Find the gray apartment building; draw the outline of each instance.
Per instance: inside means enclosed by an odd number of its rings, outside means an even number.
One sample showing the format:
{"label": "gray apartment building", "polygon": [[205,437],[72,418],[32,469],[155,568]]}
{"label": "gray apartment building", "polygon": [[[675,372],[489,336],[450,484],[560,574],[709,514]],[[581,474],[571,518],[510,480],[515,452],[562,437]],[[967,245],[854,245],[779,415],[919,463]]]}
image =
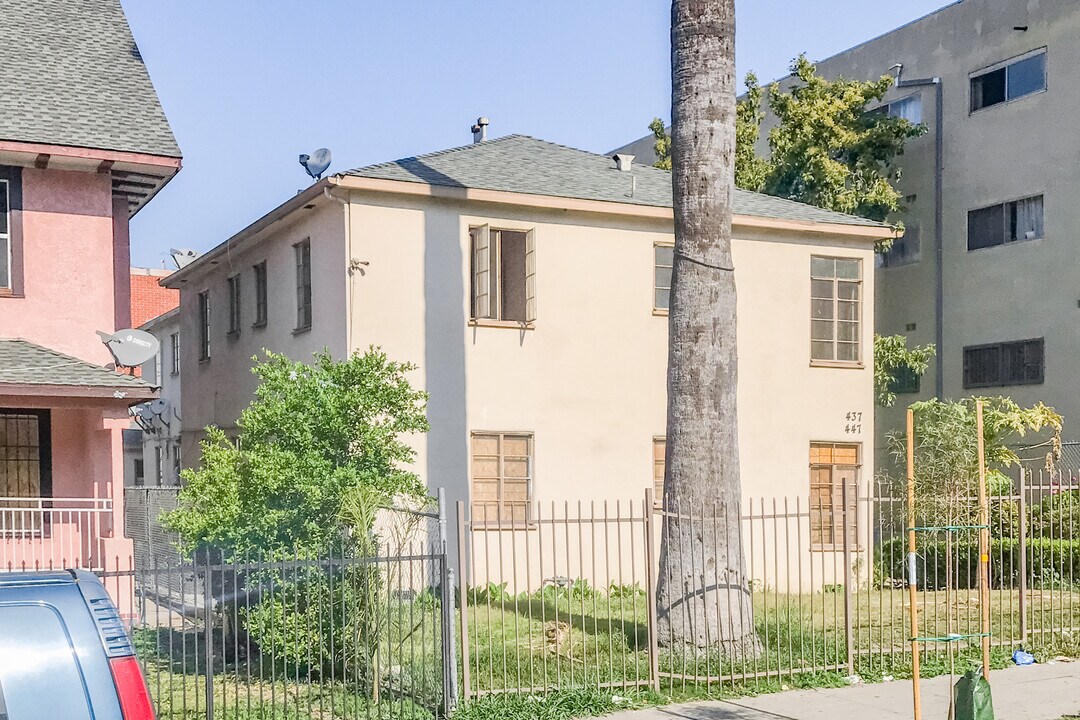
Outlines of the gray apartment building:
{"label": "gray apartment building", "polygon": [[[907,335],[910,344],[936,343],[939,356],[921,381],[907,385],[894,408],[878,411],[878,450],[887,432],[902,427],[904,408],[912,401],[936,396],[1007,395],[1024,404],[1043,401],[1065,415],[1065,440],[1080,440],[1080,175],[1080,123],[1074,114],[1080,105],[1080,86],[1071,82],[1080,72],[1080,3],[1075,0],[962,0],[817,63],[823,76],[871,79],[890,73],[899,79],[880,110],[925,124],[926,134],[909,142],[900,161],[906,235],[879,262],[876,302],[877,333]],[[649,158],[651,142],[643,138],[625,149]]]}

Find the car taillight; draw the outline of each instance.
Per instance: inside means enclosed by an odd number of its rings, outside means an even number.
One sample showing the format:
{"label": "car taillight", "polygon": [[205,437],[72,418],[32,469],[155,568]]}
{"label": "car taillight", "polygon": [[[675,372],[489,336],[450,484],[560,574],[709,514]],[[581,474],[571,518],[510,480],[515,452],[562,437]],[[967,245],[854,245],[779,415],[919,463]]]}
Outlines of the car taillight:
{"label": "car taillight", "polygon": [[124,720],[154,720],[155,718],[148,691],[139,663],[135,656],[115,657],[109,661],[111,672],[116,686]]}

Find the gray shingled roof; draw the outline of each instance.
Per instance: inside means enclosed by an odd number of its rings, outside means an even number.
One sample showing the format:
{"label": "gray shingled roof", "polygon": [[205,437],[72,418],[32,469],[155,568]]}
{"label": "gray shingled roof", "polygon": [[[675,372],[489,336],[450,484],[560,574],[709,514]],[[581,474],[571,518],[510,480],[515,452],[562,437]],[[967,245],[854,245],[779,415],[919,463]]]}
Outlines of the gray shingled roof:
{"label": "gray shingled roof", "polygon": [[[636,163],[630,172],[619,172],[609,157],[559,145],[524,135],[510,135],[497,139],[351,170],[344,175],[447,186],[665,207],[672,206],[671,172]],[[868,226],[882,226],[873,221],[767,195],[736,189],[734,199],[735,214],[776,219]]]}
{"label": "gray shingled roof", "polygon": [[7,140],[143,153],[173,157],[181,155],[118,0],[0,0],[0,68],[4,69],[0,87],[0,139]]}
{"label": "gray shingled roof", "polygon": [[115,388],[122,391],[136,391],[141,398],[153,390],[153,386],[142,379],[123,374],[21,339],[0,339],[0,393],[4,384],[27,385],[42,385],[90,388]]}

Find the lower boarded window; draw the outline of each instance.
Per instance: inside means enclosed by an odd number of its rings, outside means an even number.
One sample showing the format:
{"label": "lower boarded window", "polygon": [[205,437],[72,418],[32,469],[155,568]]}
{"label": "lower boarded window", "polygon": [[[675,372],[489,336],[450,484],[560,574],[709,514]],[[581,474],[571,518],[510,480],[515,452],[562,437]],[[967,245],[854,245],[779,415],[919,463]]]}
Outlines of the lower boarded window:
{"label": "lower boarded window", "polygon": [[1041,384],[1044,380],[1044,338],[965,347],[963,353],[963,388],[973,388],[1028,384]]}
{"label": "lower boarded window", "polygon": [[503,527],[524,527],[531,520],[533,437],[532,433],[510,432],[474,432],[471,438],[471,497],[474,525]]}
{"label": "lower boarded window", "polygon": [[5,509],[0,512],[0,536],[11,533],[40,532],[42,528],[42,514],[35,512],[41,498],[51,497],[51,443],[50,412],[46,410],[14,409],[0,409],[0,497],[4,498]]}
{"label": "lower boarded window", "polygon": [[846,535],[849,549],[856,549],[858,542],[858,488],[860,464],[860,446],[856,444],[824,443],[810,443],[810,506],[811,550],[843,550]]}
{"label": "lower boarded window", "polygon": [[653,472],[654,504],[658,506],[663,506],[663,500],[665,473],[666,447],[666,437],[662,436],[653,437]]}

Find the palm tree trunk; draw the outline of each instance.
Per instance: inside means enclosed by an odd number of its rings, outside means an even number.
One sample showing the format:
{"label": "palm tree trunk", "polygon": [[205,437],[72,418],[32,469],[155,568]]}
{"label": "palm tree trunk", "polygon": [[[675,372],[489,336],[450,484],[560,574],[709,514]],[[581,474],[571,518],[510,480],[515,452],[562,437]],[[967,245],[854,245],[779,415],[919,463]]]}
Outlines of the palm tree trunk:
{"label": "palm tree trunk", "polygon": [[658,583],[659,641],[669,645],[743,653],[757,649],[751,602],[740,541],[741,496],[737,419],[736,285],[731,250],[732,205],[735,147],[734,0],[672,0],[672,144],[675,247],[669,323],[668,396],[664,525]]}

